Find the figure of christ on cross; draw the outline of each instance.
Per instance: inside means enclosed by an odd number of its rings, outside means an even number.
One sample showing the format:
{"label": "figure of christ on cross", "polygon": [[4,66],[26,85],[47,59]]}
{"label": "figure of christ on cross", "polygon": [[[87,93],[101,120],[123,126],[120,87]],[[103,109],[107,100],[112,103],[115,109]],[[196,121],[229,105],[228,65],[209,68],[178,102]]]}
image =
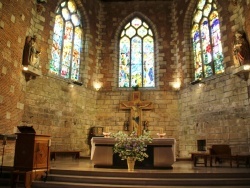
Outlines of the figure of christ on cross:
{"label": "figure of christ on cross", "polygon": [[131,131],[135,131],[138,134],[136,135],[141,135],[143,130],[142,129],[142,110],[149,110],[153,109],[153,105],[152,102],[146,101],[141,101],[140,98],[140,92],[138,91],[134,91],[132,94],[132,100],[130,101],[125,101],[120,103],[120,109],[124,109],[125,110],[130,109],[131,114],[130,117],[130,129]]}

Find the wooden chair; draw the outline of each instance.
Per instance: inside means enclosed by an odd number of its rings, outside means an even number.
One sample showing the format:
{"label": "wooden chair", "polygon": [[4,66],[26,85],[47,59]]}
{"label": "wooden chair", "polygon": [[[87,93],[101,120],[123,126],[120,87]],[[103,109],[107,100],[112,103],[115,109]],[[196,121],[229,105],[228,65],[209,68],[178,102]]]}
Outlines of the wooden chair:
{"label": "wooden chair", "polygon": [[210,149],[211,160],[210,161],[210,166],[212,166],[213,158],[215,161],[215,165],[217,162],[221,163],[226,160],[229,160],[230,164],[231,168],[232,167],[232,163],[233,157],[231,153],[231,149],[229,145],[212,145],[212,147]]}

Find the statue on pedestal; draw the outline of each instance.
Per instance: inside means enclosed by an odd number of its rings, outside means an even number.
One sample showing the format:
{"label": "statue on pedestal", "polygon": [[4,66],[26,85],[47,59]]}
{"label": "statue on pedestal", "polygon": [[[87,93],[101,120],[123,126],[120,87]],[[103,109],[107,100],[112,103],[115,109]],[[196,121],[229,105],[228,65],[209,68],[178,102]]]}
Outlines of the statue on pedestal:
{"label": "statue on pedestal", "polygon": [[37,37],[35,35],[32,37],[28,36],[27,38],[26,36],[26,40],[23,52],[23,65],[30,65],[34,67],[35,68],[40,69],[40,50],[38,50],[37,43]]}
{"label": "statue on pedestal", "polygon": [[249,44],[246,38],[245,33],[238,31],[236,32],[235,33],[235,37],[233,49],[234,54],[235,58],[238,62],[240,66],[247,64],[250,64],[250,49]]}

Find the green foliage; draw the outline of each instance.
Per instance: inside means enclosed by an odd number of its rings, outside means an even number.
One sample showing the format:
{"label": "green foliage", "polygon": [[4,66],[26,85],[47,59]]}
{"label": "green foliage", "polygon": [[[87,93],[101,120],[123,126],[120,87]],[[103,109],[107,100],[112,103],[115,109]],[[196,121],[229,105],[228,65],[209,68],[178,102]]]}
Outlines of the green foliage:
{"label": "green foliage", "polygon": [[115,139],[117,141],[113,149],[114,153],[118,153],[122,160],[128,159],[126,158],[129,157],[134,157],[136,160],[141,161],[142,161],[149,156],[148,155],[146,152],[147,148],[147,143],[151,143],[152,141],[152,139],[149,134],[151,133],[147,132],[144,132],[142,135],[138,136],[137,136],[135,132],[133,132],[129,135],[121,131],[119,131],[119,132],[112,135]]}

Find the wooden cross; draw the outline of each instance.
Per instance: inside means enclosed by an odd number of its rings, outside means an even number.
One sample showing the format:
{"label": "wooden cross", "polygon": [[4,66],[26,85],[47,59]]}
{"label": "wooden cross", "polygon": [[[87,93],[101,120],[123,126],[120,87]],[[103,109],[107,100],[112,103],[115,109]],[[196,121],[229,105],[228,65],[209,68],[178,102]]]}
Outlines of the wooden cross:
{"label": "wooden cross", "polygon": [[130,109],[130,113],[131,113],[130,117],[129,130],[134,131],[138,134],[136,135],[141,135],[143,130],[142,127],[142,110],[149,110],[153,109],[153,105],[152,102],[146,101],[141,101],[140,98],[140,91],[135,91],[133,92],[132,93],[132,100],[130,101],[125,101],[120,103],[120,109],[124,109],[125,110]]}

